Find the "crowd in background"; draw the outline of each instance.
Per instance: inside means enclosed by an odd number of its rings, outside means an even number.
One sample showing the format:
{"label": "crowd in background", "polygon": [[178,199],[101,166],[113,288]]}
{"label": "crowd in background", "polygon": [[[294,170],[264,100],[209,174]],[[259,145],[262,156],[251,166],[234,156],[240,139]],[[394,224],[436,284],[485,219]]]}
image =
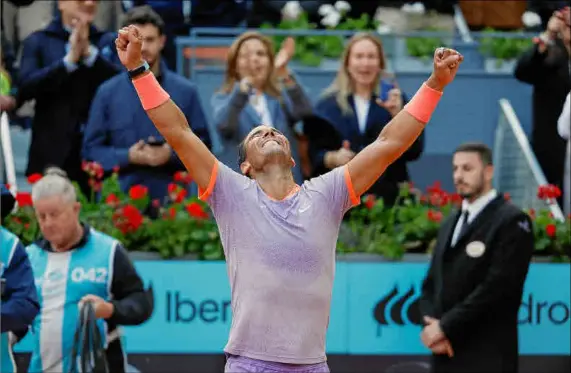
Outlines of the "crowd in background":
{"label": "crowd in background", "polygon": [[[114,43],[116,28],[132,23],[140,25],[144,35],[144,57],[163,86],[182,109],[194,131],[210,149],[212,142],[204,110],[213,111],[213,124],[224,148],[221,160],[236,170],[240,168],[240,141],[255,124],[264,123],[280,129],[291,141],[296,165],[294,174],[298,183],[346,163],[373,140],[394,115],[402,109],[411,93],[400,91],[397,80],[387,71],[381,38],[359,33],[349,41],[341,58],[343,62],[334,80],[313,106],[300,80],[288,66],[295,50],[295,40],[289,38],[275,54],[269,40],[258,33],[246,33],[238,37],[229,49],[224,84],[214,96],[203,100],[210,106],[203,108],[195,84],[175,72],[175,36],[188,34],[190,28],[198,26],[258,26],[263,21],[279,22],[286,1],[120,1],[110,2],[83,0],[62,1],[11,0],[3,6],[2,41],[3,80],[1,102],[2,110],[9,111],[13,124],[32,129],[26,176],[41,173],[49,166],[59,166],[88,193],[91,189],[82,166],[82,161],[95,161],[102,165],[105,175],[119,169],[123,189],[138,184],[147,186],[153,199],[162,200],[168,195],[168,185],[175,173],[185,168],[156,130],[142,109],[125,71],[118,63]],[[532,29],[541,30],[533,48],[520,59],[515,70],[516,78],[534,86],[534,122],[530,141],[549,183],[562,187],[566,142],[557,132],[557,121],[570,88],[568,24],[552,12],[562,4],[529,1],[521,22]],[[399,184],[410,180],[406,164],[422,156],[425,140],[423,136],[388,169],[371,191],[391,205],[396,198]],[[410,11],[418,6],[450,15],[456,1],[433,0],[420,2],[395,1],[351,2],[350,11],[353,15],[383,13]],[[311,19],[319,16],[319,7],[336,2],[315,0],[300,3]]]}

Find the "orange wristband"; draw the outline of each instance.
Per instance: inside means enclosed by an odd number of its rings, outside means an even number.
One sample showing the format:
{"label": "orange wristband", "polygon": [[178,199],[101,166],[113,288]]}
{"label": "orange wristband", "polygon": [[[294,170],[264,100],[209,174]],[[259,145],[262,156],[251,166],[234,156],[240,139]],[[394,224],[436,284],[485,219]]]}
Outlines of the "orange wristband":
{"label": "orange wristband", "polygon": [[414,96],[404,108],[407,112],[419,121],[426,124],[430,121],[432,114],[436,108],[443,93],[427,86],[425,82]]}
{"label": "orange wristband", "polygon": [[153,73],[149,73],[132,81],[145,111],[158,107],[170,99],[169,95],[159,84]]}

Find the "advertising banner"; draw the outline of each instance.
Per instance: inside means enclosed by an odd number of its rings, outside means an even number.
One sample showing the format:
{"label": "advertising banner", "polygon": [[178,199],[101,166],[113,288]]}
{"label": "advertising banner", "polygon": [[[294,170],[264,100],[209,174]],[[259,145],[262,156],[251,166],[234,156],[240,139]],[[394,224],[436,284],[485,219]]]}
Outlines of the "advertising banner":
{"label": "advertising banner", "polygon": [[[349,263],[339,262],[337,266],[327,343],[328,354],[387,355],[425,355],[429,352],[420,342],[421,320],[418,305],[421,283],[426,273],[427,263]],[[222,353],[227,340],[231,322],[231,298],[225,262],[171,261],[140,261],[136,265],[147,286],[152,286],[155,296],[155,308],[152,318],[141,326],[124,327],[126,346],[128,353],[145,354],[197,354]],[[520,333],[520,354],[525,355],[570,355],[570,267],[566,264],[547,264],[533,263],[529,272],[519,313]],[[16,351],[27,352],[31,351],[30,335],[16,346]]]}

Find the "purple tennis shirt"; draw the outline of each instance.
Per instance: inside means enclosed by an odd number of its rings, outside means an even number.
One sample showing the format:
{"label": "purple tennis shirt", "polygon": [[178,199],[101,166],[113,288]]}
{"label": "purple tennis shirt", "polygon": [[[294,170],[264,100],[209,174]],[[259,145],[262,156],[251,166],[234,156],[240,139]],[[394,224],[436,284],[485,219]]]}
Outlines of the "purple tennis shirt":
{"label": "purple tennis shirt", "polygon": [[335,252],[339,229],[344,214],[360,201],[355,194],[347,167],[339,167],[321,176],[306,182],[283,200],[278,201],[268,197],[255,181],[233,171],[222,163],[217,162],[214,167],[208,189],[200,191],[200,198],[209,204],[217,222],[225,254],[231,289],[232,322],[229,339],[225,349],[227,353],[260,360],[293,364],[314,364],[326,361],[325,340],[329,319],[333,282],[335,271]]}

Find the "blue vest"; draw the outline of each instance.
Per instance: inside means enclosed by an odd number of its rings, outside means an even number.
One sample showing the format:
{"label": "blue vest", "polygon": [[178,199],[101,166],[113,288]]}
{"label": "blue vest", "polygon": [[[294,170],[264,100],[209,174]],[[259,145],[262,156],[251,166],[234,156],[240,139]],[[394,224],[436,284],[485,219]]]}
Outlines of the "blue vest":
{"label": "blue vest", "polygon": [[[18,237],[0,226],[0,277],[3,279],[4,270],[9,266],[16,247],[19,242]],[[0,336],[0,371],[10,373],[16,372],[16,367],[9,339],[9,333],[2,333]]]}
{"label": "blue vest", "polygon": [[[29,368],[29,372],[39,372],[43,371],[58,372],[68,372],[70,365],[70,356],[72,352],[75,333],[79,317],[79,311],[78,302],[86,295],[95,295],[109,301],[110,296],[113,274],[113,261],[118,241],[100,232],[91,229],[84,246],[65,252],[50,252],[34,244],[27,247],[28,254],[34,274],[36,287],[40,306],[40,312],[34,321],[32,338],[33,350]],[[106,324],[103,319],[98,321],[102,335],[106,336]]]}

